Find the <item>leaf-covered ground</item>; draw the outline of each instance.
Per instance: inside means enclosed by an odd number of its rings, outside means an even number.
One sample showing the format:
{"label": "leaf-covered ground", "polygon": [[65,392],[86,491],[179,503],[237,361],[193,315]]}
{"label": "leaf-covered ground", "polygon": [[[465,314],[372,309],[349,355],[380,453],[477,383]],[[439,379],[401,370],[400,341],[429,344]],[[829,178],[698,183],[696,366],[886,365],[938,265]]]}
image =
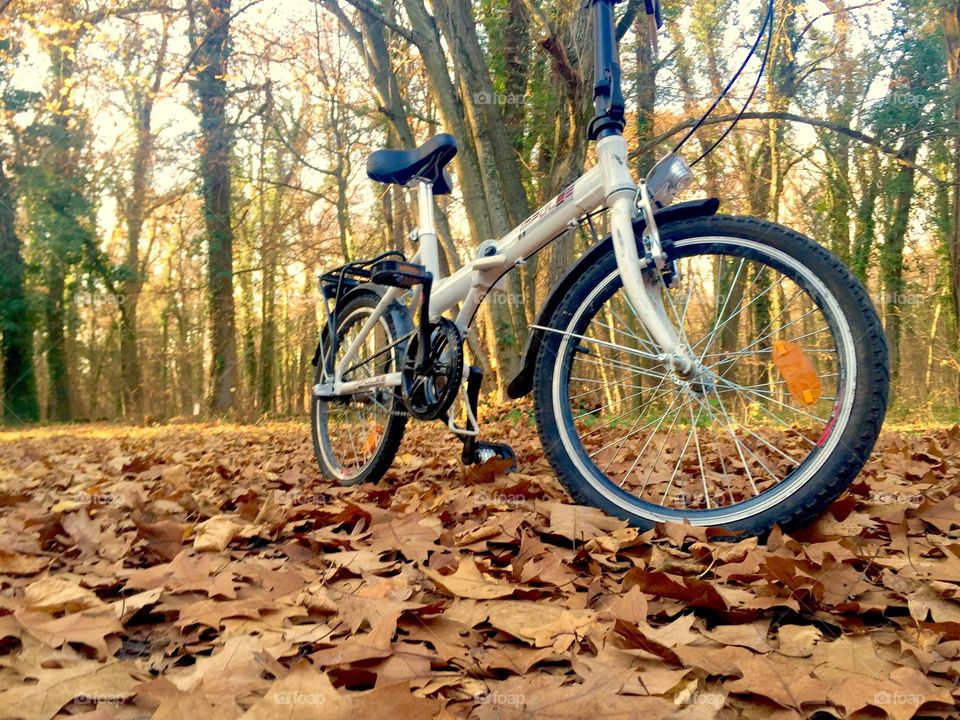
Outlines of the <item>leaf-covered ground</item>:
{"label": "leaf-covered ground", "polygon": [[960,717],[960,428],[884,436],[867,471],[832,511],[801,532],[758,541],[712,542],[706,531],[674,525],[643,534],[592,509],[570,505],[541,457],[534,430],[523,423],[499,422],[501,437],[519,450],[521,472],[504,476],[487,467],[466,474],[458,463],[458,443],[438,424],[412,428],[393,470],[382,484],[343,489],[319,480],[305,423],[151,427],[83,426],[0,433],[0,717],[179,718],[680,718],[909,717]]}

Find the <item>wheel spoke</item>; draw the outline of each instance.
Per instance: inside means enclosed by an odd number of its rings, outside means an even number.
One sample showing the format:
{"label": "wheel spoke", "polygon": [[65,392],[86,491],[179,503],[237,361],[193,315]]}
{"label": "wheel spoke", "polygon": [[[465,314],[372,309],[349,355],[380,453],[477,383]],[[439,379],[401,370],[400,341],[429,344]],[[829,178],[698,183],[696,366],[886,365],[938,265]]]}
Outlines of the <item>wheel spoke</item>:
{"label": "wheel spoke", "polygon": [[742,391],[749,393],[761,399],[766,399],[783,407],[820,423],[826,425],[827,420],[816,416],[806,412],[772,397],[767,398],[758,391],[749,389],[738,385],[722,377],[718,377],[717,380],[725,385],[731,390]]}
{"label": "wheel spoke", "polygon": [[699,422],[700,416],[702,412],[702,407],[698,412],[695,419],[693,416],[691,407],[691,414],[692,422],[691,429],[687,436],[685,443],[682,449],[678,454],[677,460],[673,472],[661,499],[660,505],[663,506],[674,482],[677,473],[682,465],[684,456],[689,445],[691,439],[694,435],[696,427],[696,423]]}
{"label": "wheel spoke", "polygon": [[632,355],[656,361],[659,359],[657,355],[651,353],[647,353],[630,347],[574,333],[559,330],[552,328],[536,325],[530,325],[531,328],[547,331],[561,335],[565,337],[571,337],[583,341],[593,343],[605,348],[620,351]]}
{"label": "wheel spoke", "polygon": [[[618,448],[613,457],[615,458],[626,441],[636,433],[641,431],[656,421],[655,419],[637,430],[636,426],[644,417],[643,413],[639,413],[637,418],[626,435],[620,439]],[[667,390],[657,393],[664,381],[652,391],[656,394],[646,403],[645,407],[649,407],[654,401],[669,394],[672,388],[668,388]],[[618,441],[614,440],[609,443],[598,450],[590,454],[591,459],[592,458]],[[612,460],[612,458],[604,468],[604,473]]]}
{"label": "wheel spoke", "polygon": [[[698,254],[681,249],[677,260],[680,280],[669,287],[659,278],[661,312],[674,324],[678,338],[700,362],[688,375],[664,365],[658,348],[614,272],[588,291],[589,301],[566,329],[541,328],[565,337],[557,367],[567,367],[566,419],[593,471],[652,508],[677,508],[683,518],[736,506],[778,488],[802,466],[811,475],[819,466],[804,460],[820,453],[817,438],[829,425],[823,408],[851,395],[841,383],[849,348],[842,345],[830,304],[810,294],[809,269],[794,258],[796,265],[781,260],[771,261],[753,245],[737,247],[737,238],[710,240],[709,251]],[[823,391],[809,407],[789,393],[792,386],[772,358],[772,344],[780,340],[798,345],[813,364]]]}
{"label": "wheel spoke", "polygon": [[[383,403],[375,390],[367,393],[360,393],[335,401],[317,400],[318,439],[324,464],[343,481],[359,474],[371,463],[379,451],[391,419],[393,399]],[[392,352],[403,339],[394,342],[387,330],[386,320],[374,325],[359,347],[354,362],[343,374],[344,381],[356,381],[372,377],[379,372],[389,372],[393,362]],[[365,307],[341,319],[337,342],[337,358],[331,358],[328,351],[323,364],[336,366],[358,335],[359,331],[373,312],[373,308]]]}

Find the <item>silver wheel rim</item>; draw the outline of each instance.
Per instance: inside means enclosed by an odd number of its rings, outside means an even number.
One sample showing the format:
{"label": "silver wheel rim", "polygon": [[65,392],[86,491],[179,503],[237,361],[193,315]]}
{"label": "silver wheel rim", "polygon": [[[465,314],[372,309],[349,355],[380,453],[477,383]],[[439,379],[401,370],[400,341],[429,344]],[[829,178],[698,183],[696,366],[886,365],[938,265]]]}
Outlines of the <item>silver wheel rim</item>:
{"label": "silver wheel rim", "polygon": [[[593,288],[569,321],[561,338],[553,373],[552,397],[559,442],[583,479],[594,490],[615,506],[652,521],[676,520],[681,517],[696,525],[711,525],[737,522],[757,515],[778,504],[807,484],[834,452],[848,423],[857,382],[854,341],[849,325],[833,295],[808,267],[785,253],[762,243],[741,238],[722,236],[708,236],[679,240],[674,244],[678,248],[714,243],[759,253],[766,262],[762,265],[778,272],[797,287],[802,287],[768,263],[778,263],[787,268],[807,286],[804,293],[823,319],[833,322],[827,328],[835,346],[837,368],[832,412],[827,418],[817,417],[824,425],[825,438],[801,459],[793,458],[797,467],[752,498],[727,505],[710,507],[710,491],[705,486],[706,509],[681,509],[658,510],[656,505],[635,496],[631,497],[601,471],[596,462],[584,459],[590,456],[574,426],[576,418],[567,402],[572,396],[564,380],[565,374],[560,366],[563,359],[570,358],[570,376],[574,377],[576,358],[570,347],[572,343],[584,344],[586,337],[573,334],[584,315],[601,294],[609,291],[610,283],[618,281],[619,272],[615,269]],[[692,445],[678,453],[681,460],[689,449],[700,461],[699,467],[705,484],[707,475],[701,451],[702,436],[697,435],[698,422],[704,418],[704,404],[691,401],[690,408],[699,414],[690,418]],[[689,308],[689,297],[685,308],[667,307],[668,315],[685,322]],[[642,358],[644,341],[636,336],[638,347],[633,351]],[[637,456],[635,464],[641,466],[653,456]],[[751,460],[742,456],[738,460],[748,468]],[[708,258],[716,255],[698,254],[690,258]],[[820,297],[820,307],[813,300],[814,293]],[[695,347],[696,339],[690,338],[691,346]],[[757,388],[744,388],[749,392],[756,392]],[[730,259],[742,256],[726,254]]]}
{"label": "silver wheel rim", "polygon": [[[326,468],[340,481],[354,480],[368,468],[378,453],[385,439],[387,426],[393,407],[392,399],[386,404],[374,396],[371,402],[361,404],[352,402],[339,407],[334,403],[319,400],[314,403],[316,439]],[[357,363],[361,363],[393,341],[387,320],[381,317],[378,325],[370,334],[358,353]],[[354,322],[358,315],[369,316],[373,308],[358,307],[339,323],[341,327],[348,327],[347,336],[338,342],[338,350],[349,346],[350,332],[361,327],[363,322]],[[361,379],[375,374],[374,367],[369,361],[347,379]],[[343,420],[335,438],[330,429],[331,414]],[[371,441],[371,426],[379,426],[379,434]],[[389,351],[382,357],[388,357],[392,366],[394,359],[393,351]],[[345,458],[338,457],[335,447],[340,447],[345,454]],[[351,457],[353,462],[345,466],[344,461]]]}

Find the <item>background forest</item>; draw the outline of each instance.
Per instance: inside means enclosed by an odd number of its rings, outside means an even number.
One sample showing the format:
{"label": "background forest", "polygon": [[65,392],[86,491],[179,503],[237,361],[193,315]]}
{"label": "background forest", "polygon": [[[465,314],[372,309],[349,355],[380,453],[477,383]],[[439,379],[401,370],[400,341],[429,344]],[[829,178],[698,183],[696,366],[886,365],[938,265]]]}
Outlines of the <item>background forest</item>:
{"label": "background forest", "polygon": [[[0,329],[2,333],[3,419],[8,422],[126,419],[138,421],[224,413],[240,419],[305,413],[320,312],[316,278],[320,270],[391,248],[407,249],[414,207],[403,189],[375,185],[364,176],[365,157],[377,147],[410,147],[439,131],[451,132],[460,142],[454,195],[442,199],[438,219],[445,266],[456,270],[481,240],[501,236],[593,163],[586,135],[593,81],[589,17],[575,0],[126,0],[0,0]],[[892,350],[894,417],[955,419],[960,385],[960,3],[937,0],[778,0],[769,68],[742,123],[698,168],[698,185],[687,194],[721,197],[723,211],[772,218],[806,233],[842,257],[867,284],[883,319]],[[667,22],[656,43],[646,31],[642,0],[617,5],[631,148],[638,172],[643,174],[710,103],[742,60],[760,25],[760,4],[735,0],[667,1]],[[572,232],[532,259],[488,305],[469,346],[495,393],[509,380],[536,309],[572,259],[592,241],[586,232]],[[689,160],[711,145],[744,102],[759,63],[755,62],[687,148]]]}

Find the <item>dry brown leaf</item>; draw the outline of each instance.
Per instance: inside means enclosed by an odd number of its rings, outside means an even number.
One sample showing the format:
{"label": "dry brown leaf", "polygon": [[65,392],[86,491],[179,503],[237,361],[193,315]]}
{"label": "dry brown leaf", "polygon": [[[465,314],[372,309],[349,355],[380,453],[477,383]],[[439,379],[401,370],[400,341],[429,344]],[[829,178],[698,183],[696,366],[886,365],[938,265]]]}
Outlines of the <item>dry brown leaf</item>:
{"label": "dry brown leaf", "polygon": [[111,662],[104,664],[93,662],[84,662],[68,668],[44,668],[33,674],[32,678],[36,682],[26,682],[0,691],[0,713],[5,718],[22,718],[26,720],[50,720],[66,705],[76,699],[87,705],[99,702],[108,705],[121,702],[133,694],[133,688],[140,682],[136,675],[137,671],[132,662]]}
{"label": "dry brown leaf", "polygon": [[214,551],[223,551],[233,539],[239,535],[244,526],[236,522],[234,516],[219,515],[211,518],[197,527],[197,533],[194,539],[194,549],[201,552]]}
{"label": "dry brown leaf", "polygon": [[512,585],[496,581],[488,578],[482,574],[471,556],[463,556],[456,572],[450,575],[444,575],[424,567],[423,572],[439,587],[455,597],[477,599],[481,600],[504,597],[512,595],[515,589]]}
{"label": "dry brown leaf", "polygon": [[538,647],[551,647],[558,652],[562,652],[585,635],[587,628],[595,621],[596,613],[590,610],[572,610],[556,605],[515,601],[503,601],[489,604],[487,609],[488,621],[495,628]]}
{"label": "dry brown leaf", "polygon": [[354,720],[367,717],[381,717],[386,711],[393,717],[414,720],[432,720],[439,708],[437,701],[416,697],[402,684],[379,688],[369,692],[342,694],[335,689],[326,674],[320,672],[304,661],[299,661],[285,677],[275,682],[261,699],[257,701],[243,717],[250,720],[314,720],[319,717],[328,720]]}
{"label": "dry brown leaf", "polygon": [[53,648],[60,648],[66,643],[77,643],[94,649],[100,659],[107,657],[120,645],[119,640],[113,636],[122,634],[124,630],[111,607],[105,606],[62,616],[57,618],[51,618],[48,614],[31,610],[20,610],[15,613],[15,617],[31,635]]}
{"label": "dry brown leaf", "polygon": [[77,581],[64,577],[51,575],[38,580],[27,586],[24,596],[25,606],[30,609],[48,613],[69,612],[75,612],[89,608],[102,606],[104,603],[90,590],[81,586]]}
{"label": "dry brown leaf", "polygon": [[40,572],[46,568],[49,564],[49,559],[41,556],[29,555],[21,553],[10,552],[0,549],[0,575],[32,575]]}

